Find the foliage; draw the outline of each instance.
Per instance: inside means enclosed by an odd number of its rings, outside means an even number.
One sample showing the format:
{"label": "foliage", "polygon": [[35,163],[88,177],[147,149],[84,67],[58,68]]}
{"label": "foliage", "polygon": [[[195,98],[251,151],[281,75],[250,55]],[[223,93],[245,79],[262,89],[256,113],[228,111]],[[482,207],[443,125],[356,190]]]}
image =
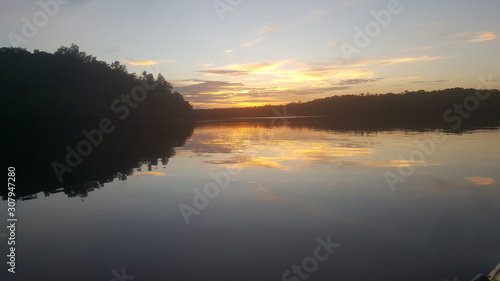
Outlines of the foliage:
{"label": "foliage", "polygon": [[[421,90],[412,92],[406,91],[400,94],[389,93],[384,94],[346,95],[328,97],[307,102],[298,102],[280,106],[270,106],[239,108],[213,109],[195,110],[195,116],[202,119],[234,118],[251,117],[281,117],[278,115],[317,116],[324,116],[334,123],[344,127],[374,126],[379,127],[415,127],[427,126],[436,127],[456,124],[456,122],[446,122],[444,115],[448,110],[448,118],[460,116],[464,124],[477,125],[495,125],[500,121],[500,90],[484,90],[456,88],[442,90],[428,91]],[[487,98],[479,99],[476,95]],[[465,113],[462,117],[460,110]],[[286,111],[282,108],[286,106]]]}
{"label": "foliage", "polygon": [[146,99],[137,104],[136,108],[131,108],[127,121],[161,120],[165,119],[189,117],[192,111],[192,106],[178,93],[172,91],[172,87],[160,73],[155,79],[152,74],[144,73],[140,76],[128,73],[125,66],[116,61],[110,64],[98,60],[93,56],[80,51],[78,46],[73,44],[69,47],[61,47],[52,54],[36,50],[32,53],[22,48],[6,47],[0,49],[0,88],[2,89],[0,111],[3,119],[12,122],[30,121],[34,122],[55,121],[91,121],[118,114],[110,109],[114,101],[122,99],[122,95],[130,95],[135,86],[143,86],[145,82],[149,85],[155,85],[155,89],[148,89]]}

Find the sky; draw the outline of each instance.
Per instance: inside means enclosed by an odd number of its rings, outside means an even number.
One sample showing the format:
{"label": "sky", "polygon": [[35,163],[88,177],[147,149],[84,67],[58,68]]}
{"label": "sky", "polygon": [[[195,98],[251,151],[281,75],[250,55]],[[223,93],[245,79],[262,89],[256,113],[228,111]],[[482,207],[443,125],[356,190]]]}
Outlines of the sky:
{"label": "sky", "polygon": [[62,46],[78,45],[80,50],[109,63],[118,61],[127,66],[128,72],[161,74],[196,108],[213,108],[251,106],[306,101],[336,95],[371,93],[397,93],[415,90],[434,90],[457,87],[498,89],[500,85],[500,0],[400,0],[171,0],[167,1],[111,0],[1,0],[0,5],[0,47],[17,46],[32,51],[36,49],[52,53]]}

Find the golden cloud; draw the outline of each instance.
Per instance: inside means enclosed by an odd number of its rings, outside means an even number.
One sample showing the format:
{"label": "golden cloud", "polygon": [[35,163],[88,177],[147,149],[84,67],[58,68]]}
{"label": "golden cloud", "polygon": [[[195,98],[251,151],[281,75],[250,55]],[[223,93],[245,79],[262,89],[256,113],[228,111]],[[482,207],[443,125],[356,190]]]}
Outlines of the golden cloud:
{"label": "golden cloud", "polygon": [[497,38],[498,37],[495,33],[489,32],[477,32],[475,33],[471,33],[470,35],[474,37],[474,38],[467,41],[468,42],[480,42],[492,40]]}
{"label": "golden cloud", "polygon": [[388,65],[403,63],[409,63],[424,62],[445,59],[450,58],[448,57],[436,56],[432,57],[428,56],[422,56],[418,57],[409,57],[395,58],[376,60],[367,60],[361,61],[347,65],[352,67],[355,66],[357,67],[362,66],[383,65],[385,65],[390,64]]}
{"label": "golden cloud", "polygon": [[125,62],[131,65],[140,66],[144,66],[155,65],[161,63],[172,63],[176,62],[172,60],[154,61],[152,60],[136,61],[122,60]]}
{"label": "golden cloud", "polygon": [[290,60],[285,60],[279,61],[248,64],[233,64],[220,68],[200,71],[212,75],[222,75],[220,76],[239,74],[252,75],[272,75],[280,77],[276,82],[305,81],[327,80],[334,78],[357,78],[361,77],[370,78],[374,77],[373,71],[362,67],[366,67],[378,65],[389,65],[403,63],[410,63],[434,61],[448,58],[439,56],[422,56],[418,57],[410,57],[394,58],[374,60],[365,60],[343,65],[333,65],[317,68],[313,68],[305,64]]}
{"label": "golden cloud", "polygon": [[285,65],[299,65],[301,64],[291,61],[284,60],[284,61],[269,62],[250,64],[237,64],[229,65],[223,68],[224,69],[232,70],[243,71],[254,74],[273,74],[273,71],[276,71],[281,67]]}
{"label": "golden cloud", "polygon": [[[319,68],[311,68],[304,64],[298,62],[288,60],[269,62],[250,64],[236,64],[228,65],[224,67],[216,69],[212,69],[199,71],[211,75],[231,76],[240,75],[250,76],[248,75],[266,75],[271,77],[275,78],[266,82],[270,83],[310,81],[317,81],[328,80],[334,78],[357,78],[361,76],[368,78],[373,77],[373,71],[366,69],[346,69],[341,66],[330,66]],[[259,78],[258,82],[262,82],[262,78]]]}
{"label": "golden cloud", "polygon": [[[284,60],[242,64],[231,64],[216,68],[211,68],[197,71],[203,75],[225,77],[225,80],[244,84],[244,86],[231,88],[226,87],[217,89],[211,88],[201,89],[202,85],[197,87],[197,95],[194,102],[197,106],[212,107],[210,103],[222,104],[229,106],[245,106],[284,103],[277,98],[286,94],[290,101],[298,95],[316,98],[334,91],[349,90],[350,86],[339,87],[339,82],[346,81],[360,81],[375,82],[379,79],[371,68],[376,66],[385,65],[406,64],[435,61],[448,58],[439,56],[413,56],[381,59],[362,60],[350,63],[325,65],[320,67],[292,60]],[[182,89],[178,90],[183,93]]]}

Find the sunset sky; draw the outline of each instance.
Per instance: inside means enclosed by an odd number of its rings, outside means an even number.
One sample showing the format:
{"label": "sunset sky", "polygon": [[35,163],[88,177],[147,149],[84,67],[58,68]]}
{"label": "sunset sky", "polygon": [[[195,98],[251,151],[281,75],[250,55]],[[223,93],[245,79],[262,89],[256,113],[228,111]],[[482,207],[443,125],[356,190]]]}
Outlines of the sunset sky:
{"label": "sunset sky", "polygon": [[[119,60],[131,72],[161,72],[174,87],[180,93],[197,108],[227,107],[285,103],[295,101],[305,101],[328,96],[346,94],[401,92],[405,90],[431,90],[455,87],[480,87],[479,77],[493,77],[492,87],[498,88],[500,77],[500,0],[455,0],[425,1],[349,0],[338,1],[326,0],[178,0],[164,1],[112,0],[108,1],[88,0],[59,0],[65,4],[55,4],[54,0],[29,1],[1,0],[0,5],[0,47],[17,45],[31,51],[37,49],[53,53],[61,45],[77,44],[81,50],[109,63]],[[47,3],[45,9],[40,3]]]}

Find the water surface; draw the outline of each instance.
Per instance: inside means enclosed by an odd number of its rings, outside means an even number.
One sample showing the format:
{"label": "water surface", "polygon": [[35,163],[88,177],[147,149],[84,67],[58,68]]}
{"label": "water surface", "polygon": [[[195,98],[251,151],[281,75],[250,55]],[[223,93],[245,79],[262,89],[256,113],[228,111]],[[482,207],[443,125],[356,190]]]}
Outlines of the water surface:
{"label": "water surface", "polygon": [[[119,280],[112,274],[125,272],[137,280],[429,280],[469,280],[479,273],[488,273],[500,260],[500,148],[498,127],[458,133],[394,130],[364,131],[332,130],[307,122],[293,123],[261,120],[257,122],[237,121],[221,123],[209,122],[199,124],[185,144],[170,151],[167,159],[139,164],[128,175],[107,183],[83,197],[60,193],[38,192],[34,200],[18,201],[17,262],[15,278],[2,271],[0,280]],[[311,257],[322,240],[340,244],[324,261],[309,262],[309,272],[282,274]],[[399,181],[391,186],[386,179],[387,175],[398,176]],[[0,245],[3,253],[7,251],[5,240]],[[7,209],[6,201],[1,201],[0,208]],[[194,211],[182,214],[181,209]],[[326,250],[321,250],[322,257],[326,257]]]}

